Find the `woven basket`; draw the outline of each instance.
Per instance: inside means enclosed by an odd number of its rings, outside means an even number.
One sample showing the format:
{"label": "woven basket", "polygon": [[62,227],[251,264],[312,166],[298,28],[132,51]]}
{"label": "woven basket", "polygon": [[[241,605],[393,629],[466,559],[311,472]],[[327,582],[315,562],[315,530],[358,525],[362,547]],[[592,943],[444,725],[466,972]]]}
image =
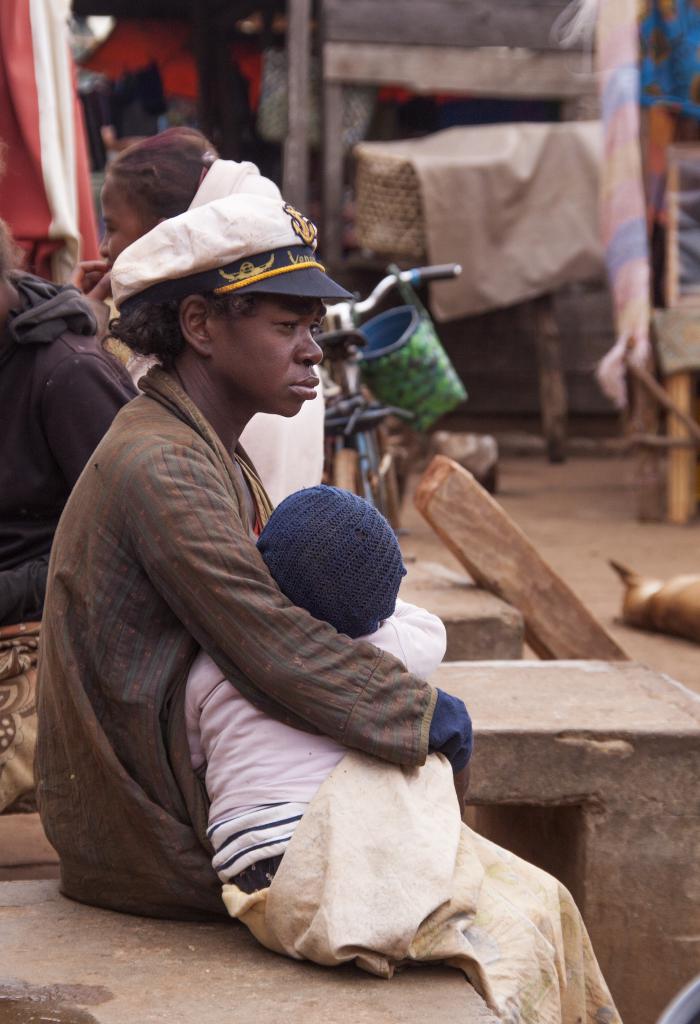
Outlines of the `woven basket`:
{"label": "woven basket", "polygon": [[361,247],[394,258],[402,258],[425,263],[427,249],[425,235],[423,210],[418,179],[411,162],[404,157],[381,152],[376,144],[355,146],[354,153],[356,164],[356,232]]}

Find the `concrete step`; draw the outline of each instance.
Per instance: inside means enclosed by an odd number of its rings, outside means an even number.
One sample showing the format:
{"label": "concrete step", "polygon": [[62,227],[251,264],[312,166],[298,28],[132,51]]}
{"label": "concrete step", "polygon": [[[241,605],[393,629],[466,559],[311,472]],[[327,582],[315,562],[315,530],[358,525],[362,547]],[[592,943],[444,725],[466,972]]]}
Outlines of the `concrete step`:
{"label": "concrete step", "polygon": [[56,882],[0,882],[0,918],[2,922],[2,978],[0,982],[0,1020],[22,1024],[31,1020],[55,1020],[65,1024],[241,1024],[349,1024],[497,1024],[497,1020],[459,971],[443,967],[423,967],[404,971],[386,982],[352,967],[329,969],[286,959],[261,948],[240,923],[194,924],[144,919],[83,906],[59,896]]}
{"label": "concrete step", "polygon": [[467,821],[479,832],[557,876],[571,890],[588,927],[599,962],[624,1021],[652,1024],[676,992],[697,973],[700,909],[700,697],[668,677],[633,662],[570,661],[480,662],[440,665],[430,682],[464,700],[472,716],[475,733]]}
{"label": "concrete step", "polygon": [[38,814],[34,813],[12,813],[0,815],[0,881],[10,881],[26,879],[46,879],[57,878],[59,872],[57,855],[45,836]]}
{"label": "concrete step", "polygon": [[438,563],[418,561],[408,564],[408,573],[402,584],[399,597],[424,608],[440,617],[445,624],[447,635],[447,647],[445,661],[500,660],[520,659],[523,653],[524,625],[520,612],[494,595],[477,587],[465,574],[456,572]]}

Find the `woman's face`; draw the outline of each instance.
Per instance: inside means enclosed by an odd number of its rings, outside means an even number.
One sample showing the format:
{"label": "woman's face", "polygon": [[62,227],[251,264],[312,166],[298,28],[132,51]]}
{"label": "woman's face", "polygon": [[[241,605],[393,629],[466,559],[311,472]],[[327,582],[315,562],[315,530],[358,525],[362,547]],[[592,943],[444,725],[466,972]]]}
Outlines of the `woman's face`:
{"label": "woman's face", "polygon": [[210,315],[207,319],[207,327],[211,342],[207,371],[213,381],[223,392],[236,410],[250,417],[260,411],[289,417],[297,414],[304,402],[315,398],[318,379],[313,367],[321,361],[322,353],[314,338],[320,327],[325,310],[322,303],[318,302],[312,312],[294,312],[284,305],[283,299],[260,297],[254,314],[233,319]]}
{"label": "woman's face", "polygon": [[131,201],[125,189],[107,174],[101,197],[102,210],[105,230],[100,245],[100,254],[110,267],[124,249],[152,229],[159,221],[155,218],[149,218]]}

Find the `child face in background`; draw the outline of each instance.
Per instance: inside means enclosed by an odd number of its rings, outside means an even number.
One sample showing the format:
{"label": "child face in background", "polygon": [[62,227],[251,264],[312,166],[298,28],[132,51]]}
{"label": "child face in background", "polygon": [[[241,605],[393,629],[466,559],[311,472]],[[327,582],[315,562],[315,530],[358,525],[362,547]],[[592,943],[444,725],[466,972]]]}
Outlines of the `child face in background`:
{"label": "child face in background", "polygon": [[122,185],[110,178],[108,173],[102,190],[101,201],[105,230],[100,245],[100,254],[110,269],[116,259],[124,249],[149,231],[160,222],[156,219],[143,213]]}

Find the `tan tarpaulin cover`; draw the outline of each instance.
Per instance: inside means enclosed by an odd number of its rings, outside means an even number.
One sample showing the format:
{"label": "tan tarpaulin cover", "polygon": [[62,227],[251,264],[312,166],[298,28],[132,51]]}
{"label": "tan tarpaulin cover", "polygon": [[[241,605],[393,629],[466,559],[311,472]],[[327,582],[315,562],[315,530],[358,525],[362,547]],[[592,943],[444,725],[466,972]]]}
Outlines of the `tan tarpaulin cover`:
{"label": "tan tarpaulin cover", "polygon": [[461,823],[449,765],[441,755],[431,755],[423,768],[403,769],[351,751],[322,786],[296,830],[270,888],[248,896],[233,885],[224,886],[224,901],[230,914],[241,919],[265,946],[291,957],[330,966],[349,961],[381,977],[390,978],[397,964],[407,961],[444,961],[461,969],[501,1020],[523,1024],[618,1024],[619,1019],[597,965],[582,920],[568,891],[550,876],[475,834]]}
{"label": "tan tarpaulin cover", "polygon": [[602,155],[602,134],[599,121],[555,124],[515,124],[452,128],[420,139],[385,143],[364,143],[357,148],[366,153],[388,154],[410,160],[419,179],[429,263],[461,263],[464,272],[456,281],[431,285],[431,311],[437,320],[444,321],[507,306],[554,290],[564,284],[602,276],[604,269],[599,222],[599,184]]}

